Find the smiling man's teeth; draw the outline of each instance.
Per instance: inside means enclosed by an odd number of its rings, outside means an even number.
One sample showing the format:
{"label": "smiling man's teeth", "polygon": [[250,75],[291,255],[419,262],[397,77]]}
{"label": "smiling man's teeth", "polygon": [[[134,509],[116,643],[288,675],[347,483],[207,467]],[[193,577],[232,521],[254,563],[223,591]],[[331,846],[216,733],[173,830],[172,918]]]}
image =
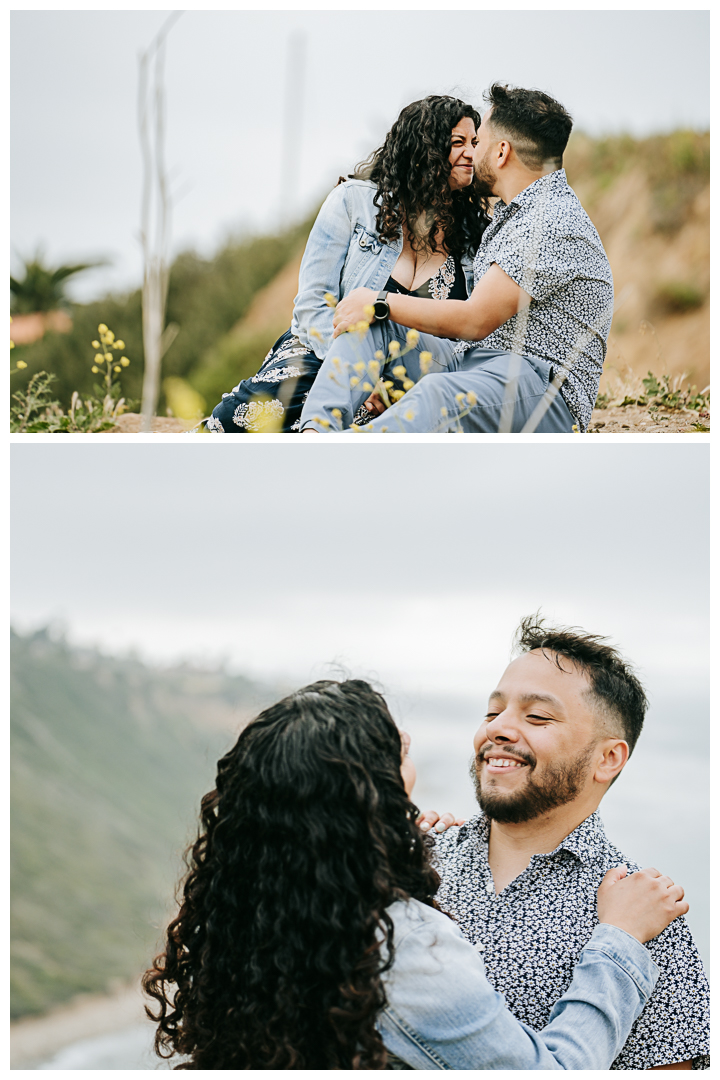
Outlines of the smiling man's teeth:
{"label": "smiling man's teeth", "polygon": [[488,762],[494,766],[511,767],[520,767],[524,765],[524,763],[516,760],[492,758],[487,758]]}

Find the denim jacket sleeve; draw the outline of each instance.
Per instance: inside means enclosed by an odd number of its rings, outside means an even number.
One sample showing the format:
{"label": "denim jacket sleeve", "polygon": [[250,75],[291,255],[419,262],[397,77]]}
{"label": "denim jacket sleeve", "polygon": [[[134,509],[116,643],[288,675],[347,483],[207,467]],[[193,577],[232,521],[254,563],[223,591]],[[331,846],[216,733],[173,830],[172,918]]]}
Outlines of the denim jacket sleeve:
{"label": "denim jacket sleeve", "polygon": [[[353,186],[343,183],[332,190],[321,207],[308,239],[299,274],[299,290],[294,302],[294,311],[291,329],[319,358],[323,358],[332,339],[333,325],[333,310],[324,299],[326,293],[339,297],[341,276],[353,232]],[[310,330],[316,330],[320,337],[310,334]]]}
{"label": "denim jacket sleeve", "polygon": [[539,1033],[512,1017],[502,996],[488,982],[480,955],[447,917],[414,901],[390,908],[397,935],[394,963],[384,979],[388,1005],[378,1018],[378,1028],[388,1049],[416,1069],[559,1069],[608,1070],[653,990],[659,972],[648,951],[634,938],[615,927],[599,924],[581,955],[569,991],[554,1005],[548,1025]]}

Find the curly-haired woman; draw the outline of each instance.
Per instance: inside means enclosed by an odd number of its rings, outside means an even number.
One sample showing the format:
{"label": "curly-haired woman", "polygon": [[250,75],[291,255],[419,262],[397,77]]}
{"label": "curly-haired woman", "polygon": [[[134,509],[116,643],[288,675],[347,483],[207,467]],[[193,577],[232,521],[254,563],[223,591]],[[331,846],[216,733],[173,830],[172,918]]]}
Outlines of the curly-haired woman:
{"label": "curly-haired woman", "polygon": [[234,748],[219,761],[216,788],[202,799],[202,833],[190,850],[180,912],[168,928],[164,950],[144,977],[144,989],[157,1005],[156,1051],[162,1057],[183,1056],[179,1069],[471,1069],[608,1069],[653,989],[658,970],[640,943],[655,936],[688,907],[669,879],[636,874],[603,882],[598,893],[599,924],[581,956],[569,990],[554,1007],[550,1024],[538,1033],[516,1021],[487,981],[479,954],[433,903],[439,881],[402,778],[410,779],[400,734],[382,697],[364,681],[315,682],[264,711],[242,731]]}
{"label": "curly-haired woman", "polygon": [[466,299],[472,289],[472,261],[487,222],[487,199],[478,192],[471,159],[481,115],[471,106],[454,97],[433,95],[404,107],[382,146],[331,192],[322,207],[311,231],[302,262],[291,328],[274,344],[257,374],[239,383],[215,408],[206,427],[215,432],[242,433],[264,430],[297,431],[302,405],[333,339],[333,313],[325,298],[328,294],[340,300],[349,290],[365,287],[436,299]]}

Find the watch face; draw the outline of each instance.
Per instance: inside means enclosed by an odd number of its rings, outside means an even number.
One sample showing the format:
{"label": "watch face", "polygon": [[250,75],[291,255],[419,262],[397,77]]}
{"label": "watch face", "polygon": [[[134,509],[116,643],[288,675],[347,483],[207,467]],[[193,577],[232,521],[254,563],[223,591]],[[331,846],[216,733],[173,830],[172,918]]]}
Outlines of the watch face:
{"label": "watch face", "polygon": [[386,300],[377,299],[374,304],[375,314],[375,320],[382,320],[387,318],[389,314],[389,306]]}

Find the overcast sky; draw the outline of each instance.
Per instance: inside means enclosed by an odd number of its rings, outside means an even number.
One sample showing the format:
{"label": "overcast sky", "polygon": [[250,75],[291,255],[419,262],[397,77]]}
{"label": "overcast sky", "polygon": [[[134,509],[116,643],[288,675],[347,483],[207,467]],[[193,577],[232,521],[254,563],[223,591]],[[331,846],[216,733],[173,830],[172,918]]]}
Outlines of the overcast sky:
{"label": "overcast sky", "polygon": [[375,673],[388,688],[486,696],[507,662],[512,633],[520,618],[540,607],[552,618],[610,636],[641,667],[652,688],[677,690],[689,685],[704,693],[707,658],[707,446],[683,444],[617,445],[578,442],[572,454],[558,444],[333,446],[300,445],[293,450],[265,443],[200,439],[190,444],[12,444],[13,613],[21,627],[61,619],[76,639],[115,649],[136,647],[148,658],[226,657],[236,670],[306,682],[337,660],[356,673]]}
{"label": "overcast sky", "polygon": [[[403,104],[429,93],[454,93],[479,106],[483,89],[496,79],[546,89],[565,103],[579,127],[594,133],[629,131],[639,136],[686,126],[705,130],[709,122],[709,14],[702,11],[395,11],[301,12],[186,11],[171,31],[167,49],[168,159],[175,194],[174,249],[191,246],[209,255],[233,231],[274,229],[286,214],[298,216],[318,203],[338,178],[381,141]],[[113,265],[79,276],[71,291],[76,300],[90,299],[113,287],[136,287],[141,279],[138,234],[141,173],[136,126],[137,59],[169,14],[156,11],[38,11],[11,13],[11,237],[16,261],[42,247],[49,262],[82,261],[104,255]],[[293,87],[288,129],[285,118],[287,56],[290,42],[305,55],[303,86]],[[283,151],[289,140],[292,151],[292,198],[282,203]]]}

